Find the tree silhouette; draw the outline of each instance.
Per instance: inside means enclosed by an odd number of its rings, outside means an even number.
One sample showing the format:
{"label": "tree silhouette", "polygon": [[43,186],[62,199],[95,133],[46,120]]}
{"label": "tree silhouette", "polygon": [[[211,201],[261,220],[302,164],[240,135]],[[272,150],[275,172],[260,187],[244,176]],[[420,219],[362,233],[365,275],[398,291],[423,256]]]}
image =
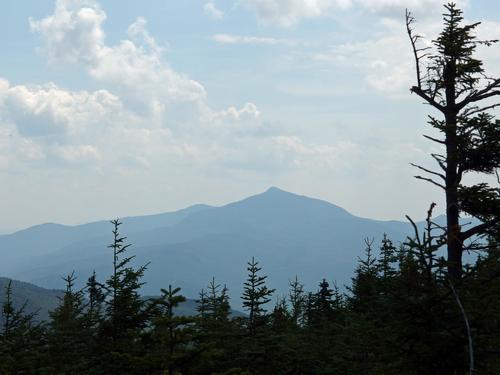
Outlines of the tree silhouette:
{"label": "tree silhouette", "polygon": [[[490,46],[497,40],[478,40],[474,33],[480,22],[463,25],[462,11],[453,3],[448,3],[445,7],[443,30],[433,42],[433,47],[419,47],[421,36],[413,32],[414,18],[408,9],[406,15],[407,31],[412,45],[416,67],[416,85],[411,88],[411,92],[424,99],[426,103],[441,112],[442,118],[430,117],[429,124],[441,133],[442,138],[437,138],[427,135],[423,136],[445,148],[444,154],[430,154],[440,167],[439,171],[431,170],[419,165],[411,164],[428,175],[415,177],[429,182],[444,190],[446,198],[446,233],[448,274],[452,280],[460,280],[462,273],[462,257],[465,241],[476,235],[485,234],[499,223],[500,201],[500,190],[482,182],[472,186],[465,186],[462,181],[465,174],[471,172],[495,174],[500,165],[500,123],[488,111],[500,105],[489,101],[500,94],[500,78],[491,78],[485,74],[482,61],[475,57],[476,48],[481,45]],[[460,213],[468,214],[481,219],[482,223],[464,231],[459,222]]]}

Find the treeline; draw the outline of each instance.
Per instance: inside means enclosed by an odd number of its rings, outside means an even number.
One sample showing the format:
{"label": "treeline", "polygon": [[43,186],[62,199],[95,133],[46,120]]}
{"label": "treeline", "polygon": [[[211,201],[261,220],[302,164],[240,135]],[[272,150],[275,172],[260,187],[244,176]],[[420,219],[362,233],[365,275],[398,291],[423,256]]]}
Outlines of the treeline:
{"label": "treeline", "polygon": [[66,290],[58,308],[52,311],[48,322],[36,323],[35,317],[12,305],[12,288],[8,286],[2,310],[3,322],[0,337],[0,374],[302,374],[466,374],[472,368],[478,374],[499,374],[500,369],[500,250],[497,237],[490,237],[488,256],[477,258],[475,264],[465,266],[463,280],[454,286],[446,275],[446,262],[438,254],[440,243],[432,236],[430,218],[427,231],[396,248],[386,236],[378,247],[366,239],[366,257],[360,259],[349,287],[343,291],[323,279],[315,292],[307,292],[297,278],[290,282],[289,295],[274,297],[274,290],[269,288],[258,262],[252,259],[248,264],[242,299],[246,316],[232,316],[227,288],[213,280],[199,294],[197,316],[176,316],[174,308],[185,300],[179,289],[169,286],[161,290],[161,297],[144,298],[139,294],[146,266],[136,269],[130,266],[131,256],[127,255],[128,245],[118,231],[120,223],[113,221],[114,240],[110,248],[114,273],[102,284],[93,273],[83,290],[74,290],[74,274],[66,278]]}

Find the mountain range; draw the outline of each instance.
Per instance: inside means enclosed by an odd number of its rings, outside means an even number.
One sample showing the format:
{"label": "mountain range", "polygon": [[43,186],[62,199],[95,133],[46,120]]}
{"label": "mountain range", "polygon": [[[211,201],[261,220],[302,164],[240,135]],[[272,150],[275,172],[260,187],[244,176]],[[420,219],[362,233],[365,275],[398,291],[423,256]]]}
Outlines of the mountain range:
{"label": "mountain range", "polygon": [[[263,274],[268,274],[268,286],[276,289],[278,295],[287,293],[289,280],[297,277],[310,290],[315,290],[322,278],[336,282],[341,287],[350,281],[358,258],[364,253],[364,238],[374,238],[376,248],[385,232],[396,245],[413,232],[409,223],[396,221],[381,221],[358,217],[331,203],[287,192],[274,187],[263,193],[219,207],[198,205],[174,212],[155,215],[124,218],[120,231],[131,245],[128,255],[136,255],[132,263],[139,265],[149,263],[145,278],[144,295],[157,295],[161,287],[180,286],[187,297],[195,298],[213,277],[220,283],[228,286],[232,298],[236,300],[241,293],[246,275],[246,264],[253,257],[259,261]],[[55,224],[42,224],[7,235],[0,235],[0,275],[33,283],[45,288],[60,289],[64,287],[62,277],[73,271],[78,276],[77,285],[83,285],[94,269],[102,281],[111,273],[112,254],[108,246],[112,240],[111,225],[107,220],[82,225],[70,226]]]}
{"label": "mountain range", "polygon": [[[5,291],[10,282],[11,284],[12,305],[17,309],[23,308],[24,313],[29,314],[34,314],[34,321],[47,321],[49,318],[49,312],[53,311],[59,306],[64,293],[62,290],[50,289],[43,288],[26,282],[0,277],[0,306],[3,306],[6,299]],[[192,316],[197,314],[197,301],[192,299],[188,299],[174,308],[175,315]],[[244,316],[240,311],[231,310],[232,316]],[[0,313],[0,325],[3,324],[3,314]],[[151,299],[156,298],[159,296],[148,296],[143,298]],[[84,303],[87,303],[85,299]]]}

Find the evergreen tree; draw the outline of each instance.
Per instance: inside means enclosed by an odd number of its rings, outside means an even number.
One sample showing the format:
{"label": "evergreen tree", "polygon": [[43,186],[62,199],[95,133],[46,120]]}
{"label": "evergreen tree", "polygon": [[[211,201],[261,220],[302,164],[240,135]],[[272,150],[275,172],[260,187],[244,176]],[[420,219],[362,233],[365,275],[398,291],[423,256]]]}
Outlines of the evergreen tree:
{"label": "evergreen tree", "polygon": [[50,362],[54,372],[56,373],[73,374],[82,373],[89,368],[88,360],[90,356],[89,344],[91,340],[92,336],[85,323],[84,310],[83,291],[74,291],[74,285],[75,277],[73,273],[64,278],[66,285],[66,289],[59,306],[55,310],[50,313],[49,337],[50,357]]}
{"label": "evergreen tree", "polygon": [[298,280],[297,275],[294,280],[289,282],[290,289],[288,298],[291,306],[291,313],[292,319],[294,323],[297,327],[304,324],[304,314],[306,299],[304,292],[304,287]]}
{"label": "evergreen tree", "polygon": [[266,284],[267,276],[262,276],[258,273],[262,270],[257,261],[252,257],[251,261],[247,263],[248,276],[244,284],[244,288],[242,296],[243,306],[248,313],[248,317],[246,321],[247,334],[242,343],[242,362],[247,366],[246,368],[253,374],[262,373],[266,373],[269,362],[266,359],[266,355],[271,354],[266,352],[265,348],[272,338],[266,335],[266,331],[268,320],[267,311],[265,305],[270,302],[274,289],[269,289]]}
{"label": "evergreen tree", "polygon": [[152,301],[153,305],[152,335],[153,349],[149,359],[150,364],[153,368],[153,373],[173,375],[179,371],[183,374],[183,369],[187,368],[191,365],[190,361],[193,354],[190,347],[192,339],[192,335],[194,319],[192,317],[180,316],[175,315],[174,310],[179,304],[186,301],[185,297],[179,294],[181,288],[173,288],[170,284],[168,289],[161,289],[162,296]]}
{"label": "evergreen tree", "polygon": [[21,307],[16,308],[13,301],[12,281],[10,279],[5,289],[5,299],[3,304],[0,322],[2,323],[0,334],[0,374],[11,374],[34,373],[38,369],[42,370],[46,361],[44,360],[46,356],[45,349],[45,340],[43,327],[35,321],[36,314],[26,312],[27,301]]}
{"label": "evergreen tree", "polygon": [[206,290],[201,290],[197,306],[198,316],[196,322],[196,339],[195,339],[199,354],[199,367],[197,371],[201,374],[210,374],[216,371],[229,370],[231,359],[237,350],[236,345],[235,325],[230,316],[230,307],[228,291],[227,287],[216,283],[213,277]]}
{"label": "evergreen tree", "polygon": [[259,273],[262,268],[258,266],[258,262],[252,257],[252,260],[248,264],[247,270],[248,272],[248,277],[244,284],[244,290],[242,296],[243,306],[248,312],[248,326],[251,336],[257,327],[265,322],[265,314],[266,312],[265,305],[271,301],[270,296],[274,293],[275,289],[268,289],[266,282],[267,276],[260,276]]}
{"label": "evergreen tree", "polygon": [[95,329],[100,322],[103,316],[103,312],[104,304],[106,296],[106,291],[104,285],[98,282],[95,271],[94,271],[91,277],[88,278],[86,285],[87,298],[88,302],[85,309],[86,323],[89,329]]}
{"label": "evergreen tree", "polygon": [[372,245],[373,247],[373,240],[365,239],[365,259],[359,259],[354,278],[352,280],[352,285],[349,289],[353,295],[350,299],[350,304],[354,310],[365,311],[370,310],[371,304],[372,304],[377,293],[377,289],[379,281],[377,266],[377,260],[373,255]]}
{"label": "evergreen tree", "polygon": [[125,243],[126,238],[119,235],[120,220],[111,221],[113,228],[113,243],[107,247],[112,248],[113,262],[113,273],[105,283],[106,293],[104,316],[100,325],[99,336],[102,357],[100,360],[104,367],[104,371],[110,374],[137,373],[143,373],[145,350],[143,335],[143,331],[149,325],[150,313],[147,301],[139,295],[139,291],[143,284],[141,280],[148,265],[142,266],[136,269],[130,266],[130,262],[134,259],[134,256],[126,256],[125,254],[130,245]]}
{"label": "evergreen tree", "polygon": [[[495,119],[488,111],[500,104],[479,104],[490,98],[500,95],[500,78],[488,78],[484,72],[482,61],[474,57],[478,45],[490,46],[497,41],[482,41],[477,39],[474,33],[480,22],[464,25],[462,11],[453,3],[447,3],[443,29],[433,43],[434,49],[417,47],[421,36],[413,33],[412,26],[415,20],[407,10],[406,23],[416,62],[416,84],[411,90],[440,112],[444,118],[440,119],[430,116],[430,125],[441,133],[444,138],[425,137],[445,148],[444,154],[432,154],[440,169],[439,173],[417,165],[413,165],[433,177],[415,176],[430,182],[443,189],[446,197],[446,209],[447,223],[446,234],[448,274],[454,283],[461,278],[464,241],[476,235],[483,235],[498,225],[500,218],[500,189],[492,187],[483,182],[470,186],[463,185],[463,176],[470,172],[492,174],[500,167],[500,121]],[[461,227],[459,220],[461,212],[481,219],[483,223],[466,230]],[[423,61],[427,61],[426,71],[422,73]]]}

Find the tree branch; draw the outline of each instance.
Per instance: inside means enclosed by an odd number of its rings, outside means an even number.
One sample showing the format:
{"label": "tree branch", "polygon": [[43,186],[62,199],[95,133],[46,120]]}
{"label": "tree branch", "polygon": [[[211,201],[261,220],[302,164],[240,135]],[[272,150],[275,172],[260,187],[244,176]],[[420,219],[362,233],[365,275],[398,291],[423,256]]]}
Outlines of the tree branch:
{"label": "tree branch", "polygon": [[483,89],[473,93],[466,97],[464,100],[457,104],[457,107],[460,109],[464,108],[467,105],[473,102],[476,102],[493,96],[500,95],[500,91],[494,90],[496,91],[490,91],[499,87],[500,87],[500,79],[495,79]]}
{"label": "tree branch", "polygon": [[415,175],[417,176],[413,176],[417,179],[423,180],[431,183],[443,189],[444,190],[446,190],[444,185],[440,184],[429,178],[421,177],[423,176]]}
{"label": "tree branch", "polygon": [[460,239],[462,242],[471,237],[493,226],[499,222],[500,222],[500,217],[491,221],[484,223],[478,225],[460,234]]}
{"label": "tree branch", "polygon": [[470,111],[466,110],[463,115],[464,116],[469,116],[495,108],[500,106],[500,103],[497,103],[492,105],[480,108],[475,107],[471,108],[470,107]]}
{"label": "tree branch", "polygon": [[434,138],[427,135],[423,134],[423,138],[424,137],[430,140],[440,144],[445,144],[445,141]]}
{"label": "tree branch", "polygon": [[414,93],[415,93],[426,101],[426,102],[440,111],[444,113],[445,109],[445,108],[424,92],[420,87],[414,86],[409,90]]}
{"label": "tree branch", "polygon": [[411,43],[415,61],[416,68],[417,84],[418,88],[421,89],[421,77],[419,60],[417,46],[416,48],[416,43],[419,37],[413,35],[411,26],[415,21],[414,17],[412,16],[410,11],[406,8],[406,26],[408,35]]}
{"label": "tree branch", "polygon": [[443,161],[439,159],[439,155],[440,156],[442,155],[434,154],[435,153],[431,154],[431,158],[432,156],[433,158],[439,165],[442,169],[444,171],[446,171],[446,167]]}
{"label": "tree branch", "polygon": [[410,163],[412,166],[424,171],[430,174],[435,175],[440,177],[444,180],[446,180],[445,176],[442,174],[432,171],[421,166],[417,165],[413,163]]}

